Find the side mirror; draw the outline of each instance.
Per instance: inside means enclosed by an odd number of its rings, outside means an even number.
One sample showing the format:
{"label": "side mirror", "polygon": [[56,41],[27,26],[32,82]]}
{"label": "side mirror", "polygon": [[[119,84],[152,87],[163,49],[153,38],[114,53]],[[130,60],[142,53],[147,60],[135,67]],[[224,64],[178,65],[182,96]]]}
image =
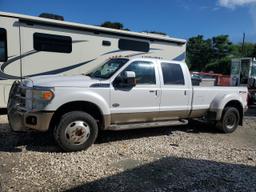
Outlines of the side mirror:
{"label": "side mirror", "polygon": [[129,86],[135,86],[136,84],[136,76],[135,72],[131,71],[126,71],[124,72],[124,76],[125,84],[127,84]]}
{"label": "side mirror", "polygon": [[130,87],[134,87],[136,84],[136,76],[135,72],[131,71],[125,71],[125,72],[118,76],[116,78],[114,81],[113,85],[116,87],[125,88]]}

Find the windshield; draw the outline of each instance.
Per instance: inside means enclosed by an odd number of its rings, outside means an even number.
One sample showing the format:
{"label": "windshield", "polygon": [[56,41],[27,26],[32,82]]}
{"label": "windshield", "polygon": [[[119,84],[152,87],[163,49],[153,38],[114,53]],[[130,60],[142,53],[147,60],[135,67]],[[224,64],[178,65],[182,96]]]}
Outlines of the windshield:
{"label": "windshield", "polygon": [[100,67],[96,69],[96,70],[89,74],[90,77],[107,79],[111,77],[114,73],[120,69],[123,65],[129,61],[129,59],[121,58],[117,58],[119,59],[111,59],[109,60],[104,64]]}
{"label": "windshield", "polygon": [[251,75],[252,77],[256,77],[256,65],[253,65],[251,71]]}

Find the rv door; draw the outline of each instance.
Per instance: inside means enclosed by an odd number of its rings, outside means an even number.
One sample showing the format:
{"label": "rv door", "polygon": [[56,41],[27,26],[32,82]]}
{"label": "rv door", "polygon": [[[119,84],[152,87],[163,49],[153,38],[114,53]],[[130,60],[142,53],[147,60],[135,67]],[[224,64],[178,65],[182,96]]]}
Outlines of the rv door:
{"label": "rv door", "polygon": [[250,58],[242,58],[241,61],[241,69],[240,80],[240,84],[247,85],[248,83],[248,81],[249,79],[252,66],[252,59]]}
{"label": "rv door", "polygon": [[240,78],[241,64],[241,60],[239,59],[232,59],[231,66],[231,82],[230,82],[232,86],[239,86],[240,84]]}

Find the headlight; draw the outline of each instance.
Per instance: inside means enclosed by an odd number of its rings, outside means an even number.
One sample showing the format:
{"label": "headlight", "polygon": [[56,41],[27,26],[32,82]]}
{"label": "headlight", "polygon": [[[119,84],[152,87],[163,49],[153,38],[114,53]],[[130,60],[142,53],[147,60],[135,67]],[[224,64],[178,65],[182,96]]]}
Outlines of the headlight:
{"label": "headlight", "polygon": [[33,89],[32,93],[33,97],[33,99],[38,100],[47,101],[51,101],[53,99],[54,95],[53,91],[49,90],[41,90]]}
{"label": "headlight", "polygon": [[35,110],[40,110],[44,108],[54,97],[54,93],[53,90],[55,89],[48,87],[33,87],[32,92],[32,109]]}

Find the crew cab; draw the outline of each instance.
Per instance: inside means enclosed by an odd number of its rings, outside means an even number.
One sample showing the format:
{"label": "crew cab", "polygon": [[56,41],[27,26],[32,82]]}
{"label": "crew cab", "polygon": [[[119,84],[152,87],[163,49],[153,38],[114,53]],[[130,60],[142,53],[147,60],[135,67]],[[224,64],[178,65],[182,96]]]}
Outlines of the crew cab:
{"label": "crew cab", "polygon": [[8,105],[8,117],[11,128],[15,131],[25,131],[31,129],[39,131],[45,131],[52,130],[56,141],[63,150],[68,151],[77,151],[86,149],[93,144],[97,137],[99,131],[104,130],[120,130],[151,127],[166,126],[177,124],[185,123],[192,119],[198,118],[202,118],[210,123],[214,123],[218,129],[225,133],[231,133],[240,125],[242,125],[244,112],[247,108],[247,97],[248,91],[246,87],[224,87],[212,86],[208,87],[192,86],[190,73],[186,64],[182,62],[152,58],[120,58],[109,59],[98,68],[91,73],[72,76],[57,75],[33,77],[17,81],[13,85],[10,94]]}

